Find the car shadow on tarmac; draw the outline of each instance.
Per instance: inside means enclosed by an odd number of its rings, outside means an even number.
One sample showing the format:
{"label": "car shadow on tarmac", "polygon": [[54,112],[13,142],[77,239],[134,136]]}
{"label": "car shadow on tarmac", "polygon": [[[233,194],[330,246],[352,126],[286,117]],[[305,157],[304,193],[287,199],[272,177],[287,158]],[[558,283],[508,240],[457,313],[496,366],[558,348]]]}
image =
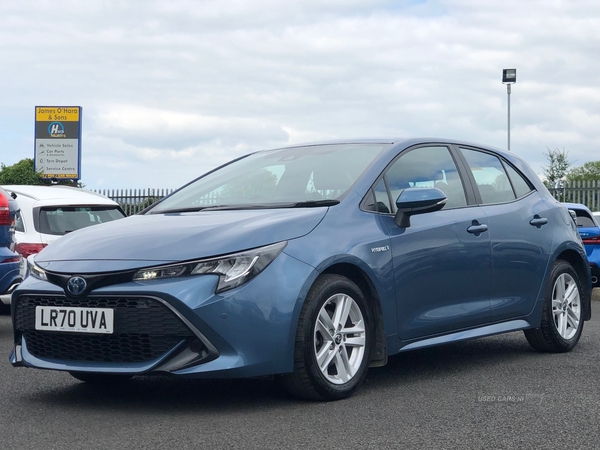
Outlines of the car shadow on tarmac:
{"label": "car shadow on tarmac", "polygon": [[[65,373],[32,370],[33,374],[39,381],[38,387],[44,384],[44,377],[49,389],[39,389],[25,394],[30,401],[86,409],[118,409],[143,411],[172,409],[182,412],[208,409],[212,411],[235,409],[240,410],[283,404],[296,401],[289,396],[275,379],[252,379],[212,380],[185,379],[168,376],[140,376],[124,382],[105,386],[101,386],[80,382]],[[386,367],[370,369],[365,384],[371,389],[381,392],[414,383],[422,383],[426,380],[441,379],[457,372],[477,371],[484,367],[537,356],[530,348],[520,332],[502,336],[407,352],[390,358]],[[361,388],[349,401],[356,401],[364,392]]]}

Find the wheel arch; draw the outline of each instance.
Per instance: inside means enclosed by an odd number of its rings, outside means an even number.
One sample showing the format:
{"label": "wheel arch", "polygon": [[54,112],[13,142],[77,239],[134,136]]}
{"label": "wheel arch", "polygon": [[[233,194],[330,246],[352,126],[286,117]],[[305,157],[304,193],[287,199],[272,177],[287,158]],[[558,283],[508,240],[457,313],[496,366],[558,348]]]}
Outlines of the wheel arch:
{"label": "wheel arch", "polygon": [[350,263],[338,263],[330,266],[321,273],[324,274],[335,274],[343,276],[354,282],[359,288],[370,306],[374,321],[375,331],[375,340],[371,355],[370,367],[379,367],[387,364],[387,356],[386,339],[380,298],[374,284],[368,275],[360,268]]}
{"label": "wheel arch", "polygon": [[583,290],[583,300],[584,310],[583,319],[587,321],[591,319],[591,280],[589,263],[585,260],[582,257],[577,251],[570,249],[565,250],[557,256],[556,260],[563,260],[569,263],[573,268],[577,274],[582,284]]}

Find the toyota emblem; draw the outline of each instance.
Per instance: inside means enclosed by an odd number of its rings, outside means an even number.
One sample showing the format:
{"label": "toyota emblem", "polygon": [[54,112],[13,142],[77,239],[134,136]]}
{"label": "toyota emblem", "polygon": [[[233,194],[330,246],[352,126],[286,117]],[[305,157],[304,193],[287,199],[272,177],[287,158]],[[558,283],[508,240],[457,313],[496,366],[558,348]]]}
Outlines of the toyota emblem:
{"label": "toyota emblem", "polygon": [[66,288],[69,293],[74,296],[78,296],[82,294],[85,290],[87,286],[86,282],[83,278],[78,276],[74,276],[68,280]]}

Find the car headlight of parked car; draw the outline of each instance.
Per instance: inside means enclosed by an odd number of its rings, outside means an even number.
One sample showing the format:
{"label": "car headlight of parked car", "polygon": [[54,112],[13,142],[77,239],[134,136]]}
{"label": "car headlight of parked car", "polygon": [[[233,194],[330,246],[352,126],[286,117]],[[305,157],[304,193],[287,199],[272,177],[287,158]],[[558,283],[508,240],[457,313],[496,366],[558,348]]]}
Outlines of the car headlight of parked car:
{"label": "car headlight of parked car", "polygon": [[26,277],[30,275],[35,278],[44,281],[48,281],[48,279],[45,271],[37,265],[35,263],[33,259],[35,255],[31,255],[27,257],[27,267],[26,271],[25,276]]}
{"label": "car headlight of parked car", "polygon": [[245,283],[263,271],[281,252],[285,248],[287,241],[242,252],[219,257],[170,265],[147,268],[137,271],[132,279],[136,281],[161,279],[195,275],[214,274],[219,276],[219,281],[216,291],[217,293],[232,289]]}

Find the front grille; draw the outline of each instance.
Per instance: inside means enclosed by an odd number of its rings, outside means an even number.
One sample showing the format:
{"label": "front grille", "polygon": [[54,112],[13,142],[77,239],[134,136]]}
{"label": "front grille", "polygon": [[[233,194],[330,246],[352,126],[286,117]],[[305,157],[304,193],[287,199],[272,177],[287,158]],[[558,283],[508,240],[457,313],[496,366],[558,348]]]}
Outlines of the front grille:
{"label": "front grille", "polygon": [[[17,300],[15,314],[15,326],[18,331],[22,332],[26,340],[29,352],[36,357],[76,361],[130,363],[151,361],[163,355],[183,340],[194,336],[193,332],[166,306],[155,299],[142,297],[90,297],[79,300],[71,300],[63,296],[30,296],[24,295]],[[81,307],[108,308],[114,309],[114,334],[104,335],[78,333],[39,331],[35,330],[35,306]]]}

